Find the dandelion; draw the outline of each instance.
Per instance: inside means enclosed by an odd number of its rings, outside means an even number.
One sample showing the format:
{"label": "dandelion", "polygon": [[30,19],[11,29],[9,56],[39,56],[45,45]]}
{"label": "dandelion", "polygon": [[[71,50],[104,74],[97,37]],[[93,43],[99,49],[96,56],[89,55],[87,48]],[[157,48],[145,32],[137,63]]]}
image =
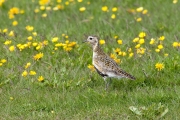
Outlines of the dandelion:
{"label": "dandelion", "polygon": [[81,12],[83,12],[87,9],[84,7],[83,7],[79,8],[80,13]]}
{"label": "dandelion", "polygon": [[8,99],[12,100],[15,98],[11,97]]}
{"label": "dandelion", "polygon": [[29,68],[31,64],[29,61],[25,66],[25,69]]}
{"label": "dandelion", "polygon": [[39,4],[42,5],[47,5],[48,4],[50,0],[39,0]]}
{"label": "dandelion", "polygon": [[151,43],[151,45],[155,43],[155,39],[153,38],[152,37],[149,43],[150,45]]}
{"label": "dandelion", "polygon": [[179,0],[173,0],[173,4],[176,4],[178,1]]}
{"label": "dandelion", "polygon": [[100,45],[105,44],[105,40],[99,40],[99,44],[102,44]]}
{"label": "dandelion", "polygon": [[159,46],[158,44],[158,49],[161,49],[159,50],[163,49],[163,45],[161,43]]}
{"label": "dandelion", "polygon": [[112,10],[112,12],[115,12],[119,9],[117,7],[113,7]]}
{"label": "dandelion", "polygon": [[113,13],[111,16],[112,19],[115,19],[116,17],[115,13],[114,15]]}
{"label": "dandelion", "polygon": [[0,0],[0,8],[2,6],[5,1],[6,0]]}
{"label": "dandelion", "polygon": [[33,34],[32,32],[33,36],[37,36],[37,32],[33,32]]}
{"label": "dandelion", "polygon": [[31,44],[34,46],[34,47],[38,45],[38,44],[39,43],[35,42]]}
{"label": "dandelion", "polygon": [[88,67],[91,71],[95,71],[95,70],[94,66],[89,64]]}
{"label": "dandelion", "polygon": [[50,11],[51,9],[50,5],[49,7],[48,5],[46,8],[47,11]]}
{"label": "dandelion", "polygon": [[156,52],[160,52],[160,49],[155,49]]}
{"label": "dandelion", "polygon": [[2,64],[4,63],[0,63],[0,66],[4,65]]}
{"label": "dandelion", "polygon": [[15,46],[13,45],[9,47],[9,49],[12,53],[15,49]]}
{"label": "dandelion", "polygon": [[77,0],[78,2],[82,2],[84,0]]}
{"label": "dandelion", "polygon": [[123,44],[123,41],[121,40],[117,40],[117,43],[121,45]]}
{"label": "dandelion", "polygon": [[111,53],[110,56],[110,58],[115,59],[116,57],[116,55]]}
{"label": "dandelion", "polygon": [[58,41],[59,38],[58,37],[54,37],[53,39],[52,37],[52,41],[53,43]]}
{"label": "dandelion", "polygon": [[11,44],[12,41],[10,40],[6,40],[4,43],[4,45],[7,45]]}
{"label": "dandelion", "polygon": [[121,60],[119,59],[114,59],[116,63],[121,63]]}
{"label": "dandelion", "polygon": [[8,31],[7,27],[6,29],[3,29],[3,33],[7,33]]}
{"label": "dandelion", "polygon": [[29,75],[33,75],[31,76],[36,75],[36,72],[31,70],[29,73]]}
{"label": "dandelion", "polygon": [[40,82],[44,81],[44,77],[43,76],[39,76],[38,79],[39,83]]}
{"label": "dandelion", "polygon": [[130,58],[135,54],[131,52],[130,54],[129,52],[129,58]]}
{"label": "dandelion", "polygon": [[12,22],[12,24],[13,26],[17,26],[18,24],[18,22],[16,20]]}
{"label": "dandelion", "polygon": [[37,61],[43,57],[43,53],[39,52],[41,53],[39,53],[34,56],[33,55],[34,60],[38,60]]}
{"label": "dandelion", "polygon": [[142,14],[147,14],[148,13],[148,9],[147,11],[146,9],[142,11]]}
{"label": "dandelion", "polygon": [[166,57],[170,54],[167,53],[165,53],[164,56]]}
{"label": "dandelion", "polygon": [[13,16],[19,14],[19,8],[15,7],[14,7],[10,9],[8,13],[9,17],[9,19],[12,19],[16,16]]}
{"label": "dandelion", "polygon": [[139,41],[139,40],[138,36],[137,38],[134,38],[133,41],[134,43]]}
{"label": "dandelion", "polygon": [[138,12],[142,12],[143,11],[143,7],[140,7],[135,10]]}
{"label": "dandelion", "polygon": [[163,70],[165,66],[163,63],[156,63],[155,66],[155,68],[159,71]]}
{"label": "dandelion", "polygon": [[116,53],[118,53],[122,50],[120,48],[116,48],[114,51]]}
{"label": "dandelion", "polygon": [[10,33],[8,35],[11,37],[15,36],[14,35],[14,31],[10,31]]}
{"label": "dandelion", "polygon": [[22,76],[25,77],[29,74],[28,73],[25,69],[25,71],[23,71]]}
{"label": "dandelion", "polygon": [[144,44],[145,40],[144,39],[140,39],[139,42],[139,44]]}
{"label": "dandelion", "polygon": [[102,11],[107,12],[108,11],[108,7],[107,6],[103,6],[102,9]]}
{"label": "dandelion", "polygon": [[33,38],[34,37],[31,36],[27,37],[27,41],[28,39],[29,41],[33,39]]}
{"label": "dandelion", "polygon": [[146,37],[146,33],[144,32],[140,32],[139,34],[139,38],[143,38]]}
{"label": "dandelion", "polygon": [[119,37],[116,35],[115,34],[114,39],[117,39]]}
{"label": "dandelion", "polygon": [[5,59],[1,59],[1,63],[6,63],[8,61]]}
{"label": "dandelion", "polygon": [[28,26],[30,25],[26,26],[26,30],[29,31],[33,31],[34,27],[32,26]]}
{"label": "dandelion", "polygon": [[137,22],[141,22],[142,20],[142,18],[140,17],[136,19]]}
{"label": "dandelion", "polygon": [[65,35],[65,38],[68,39],[70,37],[67,35]]}
{"label": "dandelion", "polygon": [[42,17],[45,17],[43,18],[47,17],[47,15],[45,12],[43,15],[42,13]]}
{"label": "dandelion", "polygon": [[139,44],[138,44],[134,47],[137,49],[138,47],[139,49],[141,45]]}
{"label": "dandelion", "polygon": [[165,38],[165,36],[160,36],[159,39],[161,41],[163,41]]}
{"label": "dandelion", "polygon": [[39,9],[37,8],[33,11],[36,13],[40,12],[39,11]]}
{"label": "dandelion", "polygon": [[178,47],[179,45],[179,43],[177,42],[173,42],[172,46],[173,44],[173,47]]}

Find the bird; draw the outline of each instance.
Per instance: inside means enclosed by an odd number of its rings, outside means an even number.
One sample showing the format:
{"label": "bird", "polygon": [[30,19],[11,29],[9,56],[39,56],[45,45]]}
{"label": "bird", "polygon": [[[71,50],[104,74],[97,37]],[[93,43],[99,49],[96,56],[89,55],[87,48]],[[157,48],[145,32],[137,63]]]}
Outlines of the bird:
{"label": "bird", "polygon": [[117,79],[123,78],[127,78],[133,80],[137,79],[136,78],[119,67],[117,63],[105,53],[104,53],[99,44],[99,41],[97,37],[93,36],[88,36],[87,40],[83,41],[85,42],[89,42],[92,47],[93,51],[92,63],[98,74],[103,77],[105,84],[105,90],[107,90],[109,85],[108,81],[107,83],[107,78],[110,78],[110,82],[111,82],[111,78],[119,78]]}

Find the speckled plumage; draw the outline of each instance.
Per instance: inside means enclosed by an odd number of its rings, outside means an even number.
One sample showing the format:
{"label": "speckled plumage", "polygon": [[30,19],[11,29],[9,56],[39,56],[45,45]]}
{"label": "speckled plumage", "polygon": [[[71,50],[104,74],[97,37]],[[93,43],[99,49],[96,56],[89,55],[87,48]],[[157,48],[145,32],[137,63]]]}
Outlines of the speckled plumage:
{"label": "speckled plumage", "polygon": [[121,69],[115,61],[103,52],[99,45],[99,41],[98,41],[97,37],[89,36],[86,41],[87,42],[88,42],[92,45],[93,51],[93,64],[97,72],[103,77],[105,82],[106,82],[106,88],[104,89],[107,89],[108,85],[106,81],[106,78],[110,77],[111,79],[111,77],[120,78],[124,77],[127,78],[134,80],[135,80],[135,77],[133,76]]}

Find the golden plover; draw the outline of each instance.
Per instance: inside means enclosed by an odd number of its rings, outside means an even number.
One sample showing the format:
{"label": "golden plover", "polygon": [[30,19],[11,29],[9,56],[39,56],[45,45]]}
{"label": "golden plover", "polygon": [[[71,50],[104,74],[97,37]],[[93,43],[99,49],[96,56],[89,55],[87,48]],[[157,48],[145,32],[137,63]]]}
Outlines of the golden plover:
{"label": "golden plover", "polygon": [[134,80],[135,80],[135,77],[129,74],[120,68],[116,62],[103,52],[103,51],[100,47],[99,42],[97,38],[98,37],[90,36],[89,36],[85,42],[87,42],[91,44],[93,49],[93,60],[92,60],[94,67],[98,73],[102,76],[105,82],[105,89],[107,89],[109,84],[106,80],[106,78],[110,78],[111,81],[111,77],[118,78],[120,78],[118,79],[125,77],[123,78],[128,78]]}

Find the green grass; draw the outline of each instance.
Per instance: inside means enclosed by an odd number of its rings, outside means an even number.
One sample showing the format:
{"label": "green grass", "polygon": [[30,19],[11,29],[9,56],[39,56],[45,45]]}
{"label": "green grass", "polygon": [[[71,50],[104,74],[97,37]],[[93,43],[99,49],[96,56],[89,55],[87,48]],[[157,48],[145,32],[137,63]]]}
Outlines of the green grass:
{"label": "green grass", "polygon": [[[64,5],[64,9],[56,11],[41,11],[38,13],[34,13],[35,8],[40,8],[38,1],[32,2],[33,1],[17,0],[17,2],[5,1],[0,8],[0,13],[1,17],[0,22],[0,52],[1,50],[0,60],[5,59],[8,61],[0,66],[0,119],[76,119],[119,119],[124,120],[128,119],[132,120],[137,119],[149,120],[154,119],[177,120],[180,119],[179,113],[180,109],[180,56],[179,58],[180,47],[172,47],[173,42],[180,42],[180,37],[179,33],[180,27],[179,19],[180,3],[173,4],[173,0],[160,0],[156,1],[144,0],[123,0],[112,1],[102,0],[101,1],[85,0],[80,3],[74,0],[74,2],[69,2],[69,6],[64,4],[68,1],[62,1],[61,5]],[[123,69],[136,77],[136,81],[125,79],[118,80],[114,79],[108,90],[104,91],[104,81],[97,73],[90,70],[87,66],[92,63],[92,51],[90,46],[83,42],[89,35],[95,35],[107,42],[101,47],[109,56],[117,48],[121,48],[121,50],[127,52],[126,56],[117,56],[122,62],[120,65]],[[28,42],[27,36],[34,36],[24,28],[28,25],[35,27],[33,31],[38,34],[31,42],[38,42],[48,41],[48,45],[39,50],[32,46],[21,51],[16,46],[15,51],[9,51],[10,45],[24,44]],[[141,32],[146,32],[145,43],[141,46],[146,49],[145,53],[140,57],[136,52],[135,45],[138,44],[131,41]],[[70,52],[65,51],[61,46],[58,50],[54,50],[56,44],[51,41],[53,37],[58,37],[60,42],[64,43],[67,40],[78,43]],[[25,13],[16,15],[14,19],[9,19],[8,12],[12,7],[17,7],[25,11]],[[24,66],[30,61],[31,66],[25,70],[29,71],[32,70],[36,71],[36,75],[23,77],[22,74],[25,69]],[[149,11],[144,15],[138,12],[132,13],[127,12],[130,9],[135,9],[142,6]],[[162,43],[164,47],[159,53],[154,52],[158,45],[160,36],[165,36],[165,40]],[[162,71],[158,71],[154,65],[159,62],[166,66]],[[40,52],[44,54],[43,58],[37,61],[33,59],[33,56]],[[116,19],[111,19],[112,12],[111,9],[117,6]],[[132,48],[134,55],[131,59],[128,56],[128,48]],[[114,38],[116,34],[118,38],[123,40],[123,44],[119,45]],[[138,109],[142,114],[138,115],[137,111],[132,111],[128,108],[131,106]],[[153,45],[149,44],[151,38],[155,38],[158,42]],[[104,12],[100,9],[104,6],[109,7],[109,12]],[[9,45],[4,45],[5,40],[10,40],[13,42]],[[45,81],[41,82],[38,81],[38,76],[43,76]],[[83,13],[79,11],[79,7],[87,7]],[[18,21],[18,26],[11,26],[14,20]],[[15,33],[14,38],[8,35],[11,30]],[[52,8],[58,4],[52,0],[51,6]],[[134,20],[139,17],[143,18],[141,22]],[[44,13],[48,13],[46,18],[40,17]],[[9,29],[7,33],[2,33],[5,28]],[[68,39],[63,37],[62,34],[68,35]],[[164,115],[162,115],[167,109],[169,111]],[[167,53],[167,58],[163,55]],[[147,110],[142,110],[143,106]],[[90,2],[89,6],[86,2]]]}

